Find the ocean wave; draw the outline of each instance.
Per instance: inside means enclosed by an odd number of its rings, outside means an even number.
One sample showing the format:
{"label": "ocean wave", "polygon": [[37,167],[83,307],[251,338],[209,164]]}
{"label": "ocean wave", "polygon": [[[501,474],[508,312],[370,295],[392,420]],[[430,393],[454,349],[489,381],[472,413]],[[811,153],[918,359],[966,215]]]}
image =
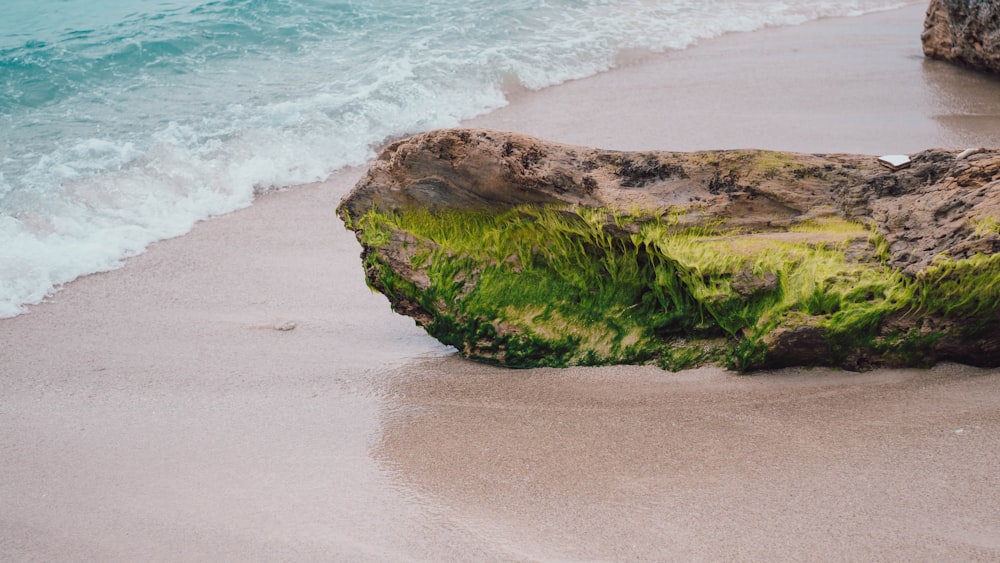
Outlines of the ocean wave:
{"label": "ocean wave", "polygon": [[690,0],[514,0],[509,2],[384,0],[376,3],[309,0],[140,1],[127,9],[117,3],[70,0],[43,20],[21,0],[15,0],[13,20],[0,25],[0,124],[5,130],[0,161],[0,317],[14,315],[77,276],[113,268],[154,241],[183,234],[199,220],[247,206],[259,190],[320,180],[340,167],[363,164],[386,139],[449,125],[507,104],[505,92],[518,88],[538,89],[611,69],[622,52],[678,50],[719,34],[897,7],[899,2],[864,0],[844,2],[812,1],[729,0],[711,3]]}

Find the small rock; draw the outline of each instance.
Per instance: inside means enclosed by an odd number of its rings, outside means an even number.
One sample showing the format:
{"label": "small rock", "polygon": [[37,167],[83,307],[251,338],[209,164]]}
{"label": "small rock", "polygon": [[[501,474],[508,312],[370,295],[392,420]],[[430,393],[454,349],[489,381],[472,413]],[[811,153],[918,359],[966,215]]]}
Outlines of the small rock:
{"label": "small rock", "polygon": [[963,151],[956,156],[956,160],[962,160],[967,158],[980,152],[983,149],[975,148],[970,148]]}

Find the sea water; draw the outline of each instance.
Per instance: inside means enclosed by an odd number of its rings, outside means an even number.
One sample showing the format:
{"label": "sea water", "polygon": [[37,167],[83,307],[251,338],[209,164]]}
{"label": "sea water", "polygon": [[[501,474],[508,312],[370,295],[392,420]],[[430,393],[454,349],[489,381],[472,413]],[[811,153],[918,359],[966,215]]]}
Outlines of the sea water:
{"label": "sea water", "polygon": [[621,52],[685,49],[701,39],[827,17],[857,15],[907,4],[898,0],[304,0],[5,0],[0,23],[0,317],[14,316],[75,277],[116,267],[155,241],[181,235],[200,220],[249,205],[261,191],[320,180],[340,168],[365,163],[387,139],[449,125],[505,105],[512,89],[537,89],[608,70]]}

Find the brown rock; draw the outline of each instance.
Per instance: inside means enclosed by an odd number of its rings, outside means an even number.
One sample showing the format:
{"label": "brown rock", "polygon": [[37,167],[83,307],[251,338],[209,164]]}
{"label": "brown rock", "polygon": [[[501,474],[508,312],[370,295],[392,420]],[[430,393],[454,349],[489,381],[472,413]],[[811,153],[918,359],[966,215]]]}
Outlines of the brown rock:
{"label": "brown rock", "polygon": [[949,61],[973,68],[1000,73],[1000,4],[994,1],[972,0],[931,0],[927,13],[923,32],[921,36],[924,54],[928,57]]}
{"label": "brown rock", "polygon": [[816,324],[817,319],[811,319],[805,316],[794,316],[784,325],[779,327],[765,337],[764,342],[768,350],[767,359],[760,367],[775,368],[794,366],[811,365],[815,363],[817,358],[828,358],[831,354],[831,348],[822,328]]}
{"label": "brown rock", "polygon": [[[373,207],[382,213],[404,215],[414,209],[504,211],[519,205],[559,204],[566,219],[584,221],[573,211],[578,208],[608,209],[677,227],[707,227],[725,222],[726,230],[711,240],[744,247],[791,244],[840,249],[849,263],[840,280],[861,268],[880,270],[886,265],[929,294],[883,317],[877,314],[853,332],[835,323],[838,303],[820,302],[785,311],[739,336],[740,326],[725,328],[732,339],[751,339],[733,346],[747,352],[738,368],[833,364],[854,370],[879,365],[919,365],[944,359],[987,365],[1000,365],[1000,283],[984,261],[1000,252],[1000,151],[993,149],[971,151],[927,150],[910,156],[910,167],[890,171],[869,155],[784,153],[753,150],[681,152],[621,152],[552,143],[514,133],[464,129],[433,131],[394,143],[385,149],[339,208],[340,214],[353,229]],[[389,297],[395,310],[439,331],[450,331],[448,337],[464,355],[501,363],[517,361],[526,366],[545,354],[572,354],[558,338],[575,332],[572,326],[533,332],[530,326],[509,323],[501,317],[469,317],[456,305],[478,284],[480,269],[468,270],[450,281],[461,289],[444,300],[427,291],[433,282],[418,257],[442,250],[434,242],[391,229],[379,237],[378,248],[369,248],[359,229],[369,282]],[[784,280],[771,271],[744,269],[725,274],[721,293],[704,296],[706,310],[724,316],[732,307],[780,296]],[[878,237],[829,231],[817,232],[792,227],[830,219],[846,219],[867,225]],[[717,337],[696,320],[677,318],[659,333],[665,338]],[[626,250],[638,225],[617,224],[610,212],[600,228]],[[924,275],[941,257],[963,262],[966,266],[940,273],[929,283]],[[890,298],[866,290],[863,283],[854,299],[876,304]],[[520,275],[519,256],[491,258]],[[403,280],[411,296],[384,286],[388,270],[392,282]],[[970,302],[961,281],[969,278],[977,292]],[[587,254],[614,250],[586,247]]]}

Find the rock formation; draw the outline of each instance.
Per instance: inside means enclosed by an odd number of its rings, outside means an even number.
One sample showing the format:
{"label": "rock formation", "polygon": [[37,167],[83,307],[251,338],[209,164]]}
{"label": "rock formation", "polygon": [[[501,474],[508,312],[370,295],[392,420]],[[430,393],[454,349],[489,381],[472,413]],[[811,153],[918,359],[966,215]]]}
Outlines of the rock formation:
{"label": "rock formation", "polygon": [[944,359],[996,367],[1000,358],[1000,151],[979,149],[971,151],[928,150],[912,156],[909,167],[894,171],[863,155],[813,155],[765,151],[621,152],[563,145],[516,134],[482,130],[439,130],[399,141],[386,148],[338,209],[341,217],[360,240],[368,283],[387,296],[396,311],[410,316],[434,336],[471,358],[517,367],[651,362],[673,369],[714,361],[739,370],[796,365],[833,365],[856,369],[886,365],[926,365]]}
{"label": "rock formation", "polygon": [[924,54],[929,57],[953,62],[978,69],[1000,73],[1000,4],[991,0],[931,0],[927,13],[923,32],[921,36]]}

